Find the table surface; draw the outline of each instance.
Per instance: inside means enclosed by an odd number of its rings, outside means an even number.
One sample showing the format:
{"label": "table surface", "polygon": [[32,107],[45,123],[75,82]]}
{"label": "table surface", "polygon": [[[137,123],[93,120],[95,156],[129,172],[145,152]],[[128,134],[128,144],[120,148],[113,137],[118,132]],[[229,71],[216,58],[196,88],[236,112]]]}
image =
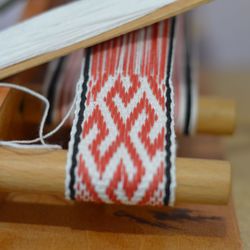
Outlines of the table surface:
{"label": "table surface", "polygon": [[[248,183],[250,176],[250,170],[246,164],[250,159],[249,148],[250,150],[250,118],[248,114],[248,95],[250,88],[247,84],[250,78],[247,74],[232,74],[225,73],[221,74],[209,73],[202,74],[202,89],[209,87],[205,92],[210,92],[219,96],[231,97],[236,99],[238,103],[237,129],[235,135],[231,137],[226,137],[221,140],[215,137],[206,137],[180,138],[183,152],[178,152],[184,156],[211,158],[220,159],[224,157],[231,161],[233,170],[233,197],[237,215],[243,244],[245,249],[250,248],[250,241],[248,237],[250,234],[250,219],[248,213],[250,207]],[[141,211],[131,217],[132,211],[129,211],[129,218],[122,214],[117,220],[117,214],[111,209],[101,208],[96,209],[92,208],[86,208],[86,211],[98,212],[93,216],[82,217],[80,221],[87,221],[89,225],[98,225],[91,231],[84,229],[83,239],[84,244],[89,243],[90,238],[100,234],[97,230],[99,226],[109,225],[109,221],[126,220],[126,223],[119,223],[116,225],[124,225],[124,227],[119,235],[119,248],[121,241],[123,246],[127,246],[128,243],[134,244],[134,236],[139,237],[142,231],[152,238],[149,242],[158,246],[168,239],[167,244],[172,243],[176,246],[176,239],[180,239],[179,244],[188,244],[192,247],[201,240],[204,249],[208,249],[214,244],[221,244],[219,249],[223,249],[226,245],[226,249],[239,249],[239,242],[237,238],[237,224],[233,221],[234,214],[232,209],[226,211],[227,208],[191,206],[185,206],[185,210],[181,207],[173,211],[182,213],[177,215],[183,219],[183,211],[190,213],[185,215],[185,219],[191,216],[194,224],[191,227],[190,220],[185,224],[181,224],[182,220],[169,221],[176,224],[163,225],[168,227],[168,235],[164,228],[160,230],[164,232],[164,241],[162,241],[160,236],[155,237],[155,232],[159,233],[159,225],[163,226],[161,221],[157,228],[141,226],[134,222],[135,218],[143,216],[152,224],[152,219],[155,223],[155,218],[148,217],[148,213],[144,215]],[[70,215],[79,213],[72,213],[70,206],[66,212],[59,203],[62,202],[54,199],[16,195],[12,195],[7,198],[16,203],[2,201],[1,212],[1,222],[2,238],[0,242],[9,246],[15,242],[26,246],[22,249],[27,249],[27,245],[33,249],[32,242],[40,242],[38,247],[42,247],[49,239],[57,245],[61,242],[61,249],[66,248],[65,241],[67,238],[69,246],[74,240],[80,238],[78,234],[83,233],[77,230],[73,235],[73,239],[68,239],[69,228],[64,226],[71,222],[73,226],[79,225],[79,216],[70,220]],[[108,246],[103,246],[103,249],[114,244],[113,239],[118,237],[116,233],[117,227],[111,237]],[[180,229],[180,224],[182,229],[181,234],[170,231],[169,226]],[[143,243],[143,239],[138,246],[142,249],[148,249],[152,246]],[[195,141],[192,145],[192,150],[186,150],[185,143],[189,143]],[[163,216],[172,216],[173,212],[167,209]],[[223,220],[230,230],[223,231]],[[131,229],[126,227],[132,224],[133,234],[129,233]],[[83,206],[79,210],[78,207],[73,208],[82,213]],[[217,140],[222,141],[222,144],[214,144]],[[31,199],[38,205],[34,205],[30,204]],[[97,218],[98,223],[93,223],[93,218]],[[227,241],[222,240],[223,235],[227,237]],[[206,215],[205,219],[201,223],[200,218],[204,217]],[[49,207],[43,203],[48,200]],[[99,216],[105,212],[108,216]],[[107,243],[107,234],[103,235]],[[194,216],[200,220],[193,221]],[[207,218],[212,218],[223,218],[216,220]],[[99,223],[105,217],[106,221]],[[186,228],[182,225],[190,225]],[[89,231],[93,232],[92,237]],[[224,151],[225,155],[220,154]],[[193,244],[189,244],[191,240]]]}

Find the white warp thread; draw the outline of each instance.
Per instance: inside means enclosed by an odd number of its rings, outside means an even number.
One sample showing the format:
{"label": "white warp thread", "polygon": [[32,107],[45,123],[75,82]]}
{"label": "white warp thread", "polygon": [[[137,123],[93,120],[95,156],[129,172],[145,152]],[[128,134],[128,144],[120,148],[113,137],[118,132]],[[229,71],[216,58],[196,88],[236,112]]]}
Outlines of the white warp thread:
{"label": "white warp thread", "polygon": [[0,32],[0,69],[13,65],[34,57],[61,49],[100,34],[146,15],[164,6],[176,1],[177,0],[90,0],[78,0],[78,1],[62,6],[26,21]]}

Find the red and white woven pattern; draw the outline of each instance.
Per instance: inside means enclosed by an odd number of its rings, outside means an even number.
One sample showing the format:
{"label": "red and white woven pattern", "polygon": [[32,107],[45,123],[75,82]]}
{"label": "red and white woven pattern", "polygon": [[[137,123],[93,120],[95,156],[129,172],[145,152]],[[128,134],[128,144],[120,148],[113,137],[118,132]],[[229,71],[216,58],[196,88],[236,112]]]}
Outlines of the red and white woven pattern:
{"label": "red and white woven pattern", "polygon": [[174,31],[174,19],[165,21],[93,47],[85,51],[84,70],[83,80],[77,87],[77,101],[76,114],[72,128],[67,165],[66,192],[67,197],[72,199],[97,202],[148,205],[155,205],[172,204],[174,200],[175,180],[175,140],[173,114],[174,109],[172,85],[171,80]]}
{"label": "red and white woven pattern", "polygon": [[[176,25],[175,46],[173,72],[173,85],[175,93],[175,118],[175,129],[176,133],[189,135],[195,133],[196,127],[197,101],[197,87],[195,73],[197,72],[193,68],[193,51],[190,50],[190,41],[188,41],[187,36],[186,19],[184,15],[178,16]],[[75,95],[75,86],[80,73],[80,68],[83,51],[77,51],[63,59],[65,66],[60,68],[61,63],[57,63],[57,67],[54,67],[55,62],[52,63],[49,71],[47,74],[46,89],[45,94],[49,99],[51,104],[50,119],[52,123],[57,124],[61,121],[71,106]],[[67,121],[67,126],[72,126],[73,120],[73,114]]]}

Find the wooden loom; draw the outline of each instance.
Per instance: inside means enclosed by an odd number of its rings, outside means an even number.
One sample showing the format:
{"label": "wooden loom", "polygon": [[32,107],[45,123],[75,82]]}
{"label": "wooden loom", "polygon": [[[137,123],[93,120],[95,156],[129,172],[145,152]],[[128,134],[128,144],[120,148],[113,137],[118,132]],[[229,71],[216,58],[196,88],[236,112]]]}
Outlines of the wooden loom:
{"label": "wooden loom", "polygon": [[[115,206],[87,204],[81,204],[73,205],[54,195],[63,192],[65,152],[61,151],[50,153],[40,153],[17,151],[1,149],[0,154],[1,161],[0,166],[0,189],[8,192],[36,190],[39,194],[26,194],[12,193],[3,196],[3,200],[0,206],[0,222],[2,230],[0,241],[4,242],[6,248],[12,246],[14,239],[19,249],[27,249],[29,245],[35,242],[43,248],[55,248],[62,249],[87,247],[91,249],[115,249],[140,247],[144,249],[155,248],[163,249],[169,247],[178,249],[183,247],[187,248],[225,248],[230,249],[240,248],[239,234],[231,200],[228,206],[177,205],[175,209],[166,208],[162,209],[152,208],[127,208],[120,206]],[[177,178],[180,184],[177,194],[177,201],[201,203],[222,204],[227,201],[230,189],[230,171],[227,163],[222,161],[207,161],[178,159],[177,164]],[[3,139],[13,139],[20,135],[25,137],[29,129],[26,126],[22,112],[15,113],[18,108],[22,108],[23,102],[27,101],[27,97],[12,90],[1,89],[0,112],[0,134]],[[44,70],[44,66],[20,74],[11,79],[12,82],[22,83],[36,79]],[[27,6],[25,17],[45,10],[52,5],[50,0],[46,0],[39,8],[32,0]],[[50,177],[42,174],[42,169],[48,167],[56,171]],[[52,185],[47,185],[46,178],[56,179]],[[196,166],[198,170],[197,176],[189,175]],[[14,129],[18,123],[21,130]],[[53,237],[53,241],[47,241],[48,237]],[[52,196],[48,196],[44,193],[52,193]],[[29,233],[29,239],[23,236]],[[192,188],[199,192],[194,194]],[[189,1],[193,4],[200,1]],[[11,176],[12,183],[7,177]],[[211,191],[210,187],[216,188]]]}

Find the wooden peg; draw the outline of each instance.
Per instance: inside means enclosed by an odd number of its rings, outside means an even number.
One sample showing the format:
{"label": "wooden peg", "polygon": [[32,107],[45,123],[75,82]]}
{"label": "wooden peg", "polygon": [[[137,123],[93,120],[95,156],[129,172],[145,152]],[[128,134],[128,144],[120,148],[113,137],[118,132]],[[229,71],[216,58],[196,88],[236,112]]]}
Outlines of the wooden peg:
{"label": "wooden peg", "polygon": [[[65,187],[65,170],[67,151],[63,150],[57,150],[53,151],[45,150],[16,150],[4,148],[0,148],[0,191],[6,191],[10,192],[14,191],[23,192],[48,193],[63,196]],[[192,203],[221,204],[227,203],[231,188],[231,174],[230,165],[227,161],[207,160],[195,159],[177,158],[176,165],[176,180],[177,184],[176,195],[176,202],[179,203],[183,202]]]}
{"label": "wooden peg", "polygon": [[[236,121],[236,105],[234,100],[210,96],[205,97],[201,96],[198,101],[197,108],[197,118],[195,122],[195,130],[194,134],[202,135],[203,134],[223,136],[224,135],[230,135],[234,133]],[[25,122],[35,124],[39,124],[43,111],[44,107],[42,103],[38,100],[33,99],[27,96],[25,102],[23,113],[24,118]],[[61,117],[57,115],[57,119],[54,119],[51,124],[47,127],[48,131],[52,130],[55,126],[61,122]],[[68,122],[65,126],[68,130],[71,127],[70,122]],[[181,132],[176,131],[180,134]],[[31,86],[34,88],[34,85]]]}
{"label": "wooden peg", "polygon": [[233,133],[235,129],[236,119],[236,105],[234,100],[212,97],[200,97],[198,103],[197,127],[197,133],[202,134],[225,135],[229,135]]}

